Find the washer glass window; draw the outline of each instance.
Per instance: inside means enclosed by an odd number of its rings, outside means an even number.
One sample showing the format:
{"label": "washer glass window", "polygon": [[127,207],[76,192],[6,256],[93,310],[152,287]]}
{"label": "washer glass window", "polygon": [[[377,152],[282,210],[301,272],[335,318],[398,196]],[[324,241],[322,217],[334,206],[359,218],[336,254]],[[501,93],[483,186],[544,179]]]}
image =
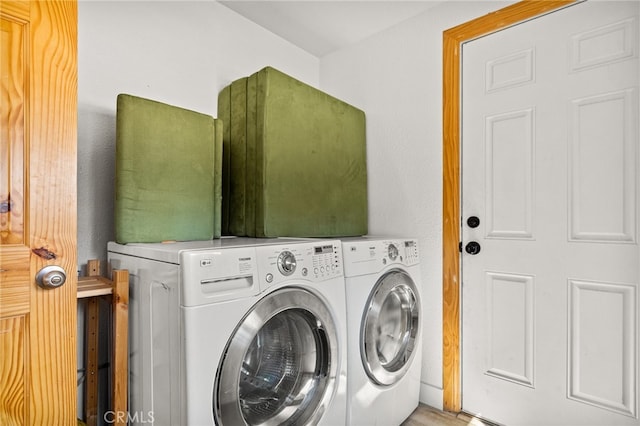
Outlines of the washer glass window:
{"label": "washer glass window", "polygon": [[405,272],[398,270],[393,270],[381,277],[375,286],[369,298],[363,317],[360,342],[363,365],[369,377],[380,385],[391,385],[402,378],[410,366],[415,347],[416,338],[418,334],[420,315],[418,291],[412,279]]}
{"label": "washer glass window", "polygon": [[286,425],[315,423],[322,414],[335,388],[337,365],[336,330],[329,310],[319,298],[306,290],[290,288],[275,292],[258,302],[237,328],[229,341],[217,375],[214,399],[214,413],[217,422],[223,425]]}

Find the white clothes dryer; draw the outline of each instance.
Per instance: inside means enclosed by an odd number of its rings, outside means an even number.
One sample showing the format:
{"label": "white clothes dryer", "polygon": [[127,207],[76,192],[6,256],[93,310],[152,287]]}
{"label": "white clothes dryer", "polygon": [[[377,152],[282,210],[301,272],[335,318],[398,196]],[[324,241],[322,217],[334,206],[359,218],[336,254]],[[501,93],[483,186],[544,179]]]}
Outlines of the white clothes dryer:
{"label": "white clothes dryer", "polygon": [[389,426],[401,424],[418,407],[419,399],[422,355],[421,328],[422,317],[420,292],[421,286],[418,246],[416,239],[362,237],[342,240],[347,304],[348,364],[348,424],[368,426],[379,425]]}
{"label": "white clothes dryer", "polygon": [[346,420],[346,313],[341,242],[328,240],[319,242],[273,239],[233,238],[200,242],[183,242],[167,244],[108,244],[110,267],[129,270],[131,279],[130,314],[130,416],[135,424],[180,425],[344,425]]}

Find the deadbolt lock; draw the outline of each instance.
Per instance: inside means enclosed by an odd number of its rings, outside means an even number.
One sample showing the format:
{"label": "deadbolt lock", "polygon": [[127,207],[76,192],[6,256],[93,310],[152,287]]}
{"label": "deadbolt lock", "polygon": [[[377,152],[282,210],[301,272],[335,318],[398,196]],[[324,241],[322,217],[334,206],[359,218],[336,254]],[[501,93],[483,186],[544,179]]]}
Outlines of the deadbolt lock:
{"label": "deadbolt lock", "polygon": [[36,281],[39,286],[45,289],[54,289],[59,287],[63,285],[66,281],[66,274],[63,268],[59,266],[51,265],[50,266],[46,266],[39,271],[36,276]]}

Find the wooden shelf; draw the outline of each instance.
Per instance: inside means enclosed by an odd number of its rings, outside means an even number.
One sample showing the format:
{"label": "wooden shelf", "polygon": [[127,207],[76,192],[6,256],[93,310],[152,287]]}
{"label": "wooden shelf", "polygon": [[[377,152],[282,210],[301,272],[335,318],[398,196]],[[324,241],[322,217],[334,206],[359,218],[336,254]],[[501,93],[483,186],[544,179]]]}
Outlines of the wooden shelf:
{"label": "wooden shelf", "polygon": [[111,370],[111,405],[110,409],[114,414],[114,424],[127,425],[128,348],[128,319],[129,275],[127,270],[112,270],[112,280],[100,276],[100,261],[90,259],[87,263],[87,276],[78,278],[77,293],[77,300],[85,305],[85,350],[86,378],[84,383],[85,421],[88,426],[94,426],[98,424],[98,351],[103,349],[98,347],[99,319],[100,311],[98,302],[100,297],[105,297],[110,301],[111,315],[111,334],[110,338],[111,354],[110,366]]}
{"label": "wooden shelf", "polygon": [[113,294],[113,285],[112,281],[102,277],[94,276],[89,277],[78,277],[77,294],[77,298],[80,299],[91,297],[109,295]]}

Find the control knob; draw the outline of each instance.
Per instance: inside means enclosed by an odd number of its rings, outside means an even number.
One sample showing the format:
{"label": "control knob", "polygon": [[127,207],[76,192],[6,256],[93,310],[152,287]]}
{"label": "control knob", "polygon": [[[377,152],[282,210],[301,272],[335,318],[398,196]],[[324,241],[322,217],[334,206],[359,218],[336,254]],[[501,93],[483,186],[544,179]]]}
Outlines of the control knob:
{"label": "control knob", "polygon": [[388,257],[393,261],[395,261],[398,256],[398,248],[393,244],[389,244],[388,249]]}
{"label": "control knob", "polygon": [[289,251],[283,251],[278,257],[277,263],[279,271],[286,276],[293,274],[296,268],[297,264],[294,254]]}

